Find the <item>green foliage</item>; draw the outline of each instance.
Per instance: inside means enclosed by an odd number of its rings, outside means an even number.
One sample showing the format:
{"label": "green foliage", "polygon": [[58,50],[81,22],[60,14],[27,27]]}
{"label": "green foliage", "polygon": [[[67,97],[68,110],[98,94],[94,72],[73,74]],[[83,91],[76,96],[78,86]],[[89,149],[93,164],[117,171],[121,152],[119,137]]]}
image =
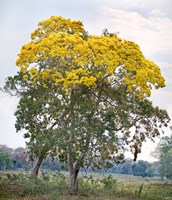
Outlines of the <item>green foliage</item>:
{"label": "green foliage", "polygon": [[103,189],[108,191],[109,192],[115,193],[117,189],[117,183],[116,185],[117,181],[117,180],[112,177],[114,176],[111,175],[107,175],[109,176],[105,177],[101,180],[100,181],[102,184],[103,182]]}
{"label": "green foliage", "polygon": [[134,177],[135,176],[136,176],[147,177],[145,176],[151,177],[155,174],[153,174],[153,170],[152,166],[153,167],[149,162],[140,160],[141,161],[136,162],[138,163],[133,164],[132,169]]}
{"label": "green foliage", "polygon": [[53,171],[60,172],[61,170],[65,171],[65,168],[67,168],[65,164],[59,162],[59,159],[50,157],[51,156],[47,156],[47,158],[43,160],[43,161],[40,168],[41,169],[45,171],[47,170],[49,171]]}
{"label": "green foliage", "polygon": [[23,194],[26,195],[35,195],[46,194],[50,194],[50,191],[57,194],[61,194],[65,191],[67,190],[68,186],[68,182],[67,177],[61,174],[53,174],[53,176],[45,174],[43,174],[43,175],[37,178],[33,177],[28,178],[25,185],[23,188]]}
{"label": "green foliage", "polygon": [[156,158],[158,158],[157,166],[159,173],[161,177],[162,178],[166,177],[168,179],[172,179],[172,136],[165,136],[167,137],[162,137],[154,153],[153,153]]}
{"label": "green foliage", "polygon": [[79,179],[79,189],[81,194],[88,196],[95,195],[96,193],[100,193],[100,192],[102,188],[102,184],[94,178],[91,176],[87,177],[82,178],[84,179]]}
{"label": "green foliage", "polygon": [[[5,145],[1,145],[0,143],[0,153],[7,155],[8,154],[7,158],[5,155],[5,157],[8,161],[8,165],[7,169],[18,169],[25,168],[27,165],[27,156],[28,156],[25,148],[21,147],[19,147],[15,149],[9,148],[9,147]],[[1,157],[1,159],[5,162],[4,158]]]}
{"label": "green foliage", "polygon": [[11,169],[12,167],[12,160],[10,155],[6,152],[0,152],[0,170],[2,170]]}
{"label": "green foliage", "polygon": [[90,176],[82,178],[79,179],[79,185],[80,193],[83,195],[89,196],[98,194],[101,195],[115,195],[117,192],[117,180],[111,175],[107,175],[109,176],[99,177],[101,178],[96,178],[92,176]]}

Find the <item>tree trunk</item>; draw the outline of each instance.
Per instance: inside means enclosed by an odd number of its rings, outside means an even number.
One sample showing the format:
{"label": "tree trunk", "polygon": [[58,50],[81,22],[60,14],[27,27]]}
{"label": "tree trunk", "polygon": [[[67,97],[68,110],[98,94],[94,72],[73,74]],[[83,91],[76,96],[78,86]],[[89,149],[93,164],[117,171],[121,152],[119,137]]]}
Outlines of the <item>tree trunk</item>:
{"label": "tree trunk", "polygon": [[35,163],[33,168],[31,172],[31,176],[32,175],[37,177],[39,170],[40,167],[43,160],[43,158],[38,158]]}
{"label": "tree trunk", "polygon": [[69,194],[73,195],[78,194],[79,191],[78,186],[78,178],[79,170],[79,166],[75,165],[75,169],[72,162],[68,157],[68,167],[69,171],[70,183]]}
{"label": "tree trunk", "polygon": [[78,176],[79,170],[74,170],[72,174],[70,176],[70,184],[69,193],[72,194],[78,194],[79,191],[78,186]]}

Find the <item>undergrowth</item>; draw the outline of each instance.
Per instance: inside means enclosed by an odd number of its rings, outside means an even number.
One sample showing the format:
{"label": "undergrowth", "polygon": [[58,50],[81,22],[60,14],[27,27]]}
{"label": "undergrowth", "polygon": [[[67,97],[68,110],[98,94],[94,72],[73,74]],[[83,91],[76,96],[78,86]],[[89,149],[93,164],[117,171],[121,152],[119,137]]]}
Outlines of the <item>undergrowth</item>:
{"label": "undergrowth", "polygon": [[57,174],[54,173],[52,174],[43,173],[37,177],[33,177],[28,174],[5,173],[0,175],[0,200],[15,200],[19,199],[32,200],[55,200],[60,199],[64,200],[79,199],[87,200],[96,199],[105,200],[109,199],[113,200],[114,199],[130,199],[139,200],[137,199],[146,200],[172,200],[172,189],[170,185],[157,185],[152,182],[148,182],[133,180],[117,180],[111,175],[100,177],[96,177],[90,176],[79,178],[79,192],[78,196],[72,196],[68,195],[69,180],[66,175],[61,173]]}

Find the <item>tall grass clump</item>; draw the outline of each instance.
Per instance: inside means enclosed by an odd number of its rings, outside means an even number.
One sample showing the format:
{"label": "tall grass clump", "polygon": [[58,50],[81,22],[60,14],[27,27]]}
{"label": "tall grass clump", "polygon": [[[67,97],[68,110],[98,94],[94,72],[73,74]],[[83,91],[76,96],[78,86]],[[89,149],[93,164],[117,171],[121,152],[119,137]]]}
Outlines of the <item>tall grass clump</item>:
{"label": "tall grass clump", "polygon": [[41,176],[37,177],[33,177],[31,176],[25,180],[25,184],[23,187],[23,195],[30,196],[47,195],[53,195],[53,194],[57,196],[60,195],[66,191],[68,187],[68,181],[65,175],[61,174],[55,174],[51,175],[47,174],[42,174]]}
{"label": "tall grass clump", "polygon": [[79,188],[81,195],[91,196],[92,195],[110,195],[114,195],[116,193],[117,189],[117,180],[115,179],[110,175],[107,176],[98,178],[96,178],[91,176],[80,179],[79,180]]}

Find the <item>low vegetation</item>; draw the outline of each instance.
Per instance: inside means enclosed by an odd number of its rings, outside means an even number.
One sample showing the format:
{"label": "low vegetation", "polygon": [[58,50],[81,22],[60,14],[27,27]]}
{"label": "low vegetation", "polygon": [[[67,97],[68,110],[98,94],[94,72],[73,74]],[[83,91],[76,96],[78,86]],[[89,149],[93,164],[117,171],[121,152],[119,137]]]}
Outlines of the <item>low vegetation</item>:
{"label": "low vegetation", "polygon": [[146,200],[172,200],[172,185],[169,180],[168,182],[165,181],[163,182],[157,179],[152,179],[134,178],[131,176],[114,176],[110,175],[102,176],[98,175],[86,176],[81,176],[79,179],[80,192],[76,195],[68,195],[68,190],[69,180],[67,175],[61,173],[55,174],[56,173],[50,174],[42,174],[36,178],[32,177],[28,174],[24,173],[4,173],[6,172],[0,174],[0,200],[16,200],[20,199],[27,200],[75,200],[87,200],[85,199],[94,200],[135,200],[139,199]]}

